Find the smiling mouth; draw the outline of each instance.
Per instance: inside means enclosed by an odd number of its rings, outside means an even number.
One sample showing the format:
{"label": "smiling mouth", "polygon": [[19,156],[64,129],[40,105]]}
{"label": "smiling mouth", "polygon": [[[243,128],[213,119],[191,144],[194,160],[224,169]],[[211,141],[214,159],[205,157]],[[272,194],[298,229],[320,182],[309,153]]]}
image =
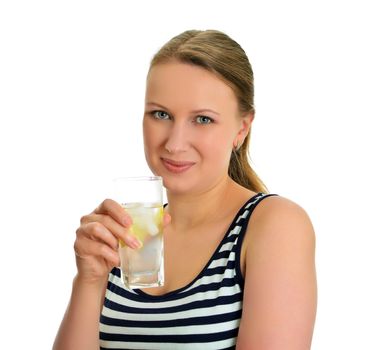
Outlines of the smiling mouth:
{"label": "smiling mouth", "polygon": [[179,174],[184,172],[191,168],[195,163],[194,162],[182,161],[177,161],[165,158],[161,158],[163,164],[167,170],[173,173]]}

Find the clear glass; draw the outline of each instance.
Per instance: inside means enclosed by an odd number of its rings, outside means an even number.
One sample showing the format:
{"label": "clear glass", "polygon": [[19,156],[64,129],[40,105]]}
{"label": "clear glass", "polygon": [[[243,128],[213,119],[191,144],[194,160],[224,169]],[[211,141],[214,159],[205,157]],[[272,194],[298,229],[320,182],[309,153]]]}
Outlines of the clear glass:
{"label": "clear glass", "polygon": [[130,230],[142,243],[142,247],[138,249],[132,249],[127,246],[121,240],[119,243],[119,252],[121,263],[121,273],[124,284],[129,288],[146,288],[164,285],[164,266],[163,243],[163,211],[162,194],[163,190],[161,177],[153,176],[148,177],[130,177],[118,178],[113,181],[114,185],[114,199],[126,210],[133,220],[133,223]]}

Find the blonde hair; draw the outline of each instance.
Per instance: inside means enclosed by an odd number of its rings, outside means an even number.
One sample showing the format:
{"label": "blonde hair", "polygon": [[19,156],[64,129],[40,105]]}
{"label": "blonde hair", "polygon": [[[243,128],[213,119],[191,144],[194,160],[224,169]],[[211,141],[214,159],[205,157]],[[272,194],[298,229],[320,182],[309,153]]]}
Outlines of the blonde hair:
{"label": "blonde hair", "polygon": [[[247,56],[239,44],[224,33],[216,30],[188,30],[176,36],[169,41],[156,53],[151,62],[150,69],[157,64],[166,62],[174,59],[182,62],[200,66],[217,75],[227,84],[232,88],[237,98],[241,115],[245,115],[248,113],[255,113],[254,104],[254,94],[253,73],[251,65]],[[249,151],[250,131],[241,146],[237,149],[233,150],[230,159],[228,173],[233,180],[244,187],[256,192],[268,193],[268,189],[249,164]]]}

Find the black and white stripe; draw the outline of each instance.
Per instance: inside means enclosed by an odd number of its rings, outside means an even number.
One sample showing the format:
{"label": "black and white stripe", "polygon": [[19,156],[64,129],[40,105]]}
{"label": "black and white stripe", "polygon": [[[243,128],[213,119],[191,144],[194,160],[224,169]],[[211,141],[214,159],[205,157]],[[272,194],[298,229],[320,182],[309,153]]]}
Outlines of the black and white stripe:
{"label": "black and white stripe", "polygon": [[138,289],[134,290],[125,288],[120,277],[120,271],[117,267],[110,272],[104,304],[100,319],[100,343],[101,349],[169,349],[181,350],[234,349],[236,342],[242,311],[243,287],[244,283],[239,264],[242,241],[250,215],[260,200],[271,195],[259,193],[248,201],[239,211],[209,262],[195,280],[188,285],[180,289],[161,296],[151,296]]}

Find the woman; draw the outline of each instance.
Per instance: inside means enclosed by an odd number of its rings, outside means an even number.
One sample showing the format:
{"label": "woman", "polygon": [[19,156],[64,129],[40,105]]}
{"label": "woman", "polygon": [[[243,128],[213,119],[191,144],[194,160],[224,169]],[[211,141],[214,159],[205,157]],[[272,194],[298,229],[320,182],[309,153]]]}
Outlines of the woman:
{"label": "woman", "polygon": [[169,41],[154,57],[147,77],[145,111],[143,122],[145,155],[148,165],[154,174],[162,176],[167,192],[168,204],[165,209],[165,286],[140,290],[126,290],[120,279],[118,249],[118,240],[122,239],[131,248],[138,249],[138,242],[128,231],[131,221],[120,205],[111,200],[106,200],[90,214],[83,217],[77,233],[75,247],[78,272],[74,280],[71,299],[54,344],[54,349],[207,349],[302,350],[310,348],[316,310],[316,280],[314,259],[315,241],[313,227],[305,211],[296,203],[277,195],[270,195],[248,163],[249,133],[254,116],[253,95],[253,74],[249,61],[241,47],[224,33],[208,30],[185,32]]}

